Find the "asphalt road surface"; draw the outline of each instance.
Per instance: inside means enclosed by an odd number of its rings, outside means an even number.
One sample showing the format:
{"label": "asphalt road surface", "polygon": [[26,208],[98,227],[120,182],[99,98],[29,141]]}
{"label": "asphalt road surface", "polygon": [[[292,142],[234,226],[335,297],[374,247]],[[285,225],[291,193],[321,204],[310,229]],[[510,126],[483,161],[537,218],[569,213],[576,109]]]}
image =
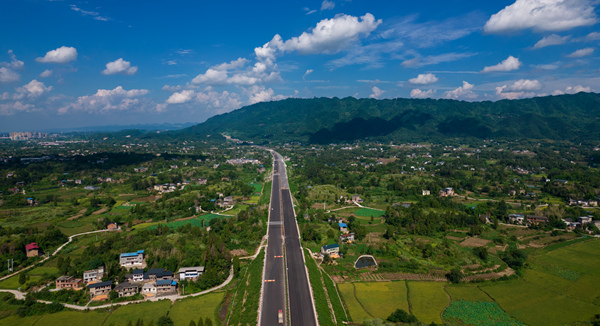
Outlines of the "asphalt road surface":
{"label": "asphalt road surface", "polygon": [[[284,255],[287,266],[288,295],[289,305],[289,320],[291,325],[317,325],[315,311],[304,262],[299,233],[297,226],[284,162],[281,156],[273,151],[275,161],[272,188],[268,243],[264,277],[263,294],[260,322],[261,325],[278,325],[278,311],[282,310],[285,317],[285,281],[283,273],[283,259],[281,255]],[[281,253],[283,251],[282,230],[285,238],[285,254]],[[287,318],[284,318],[284,324],[287,324]]]}

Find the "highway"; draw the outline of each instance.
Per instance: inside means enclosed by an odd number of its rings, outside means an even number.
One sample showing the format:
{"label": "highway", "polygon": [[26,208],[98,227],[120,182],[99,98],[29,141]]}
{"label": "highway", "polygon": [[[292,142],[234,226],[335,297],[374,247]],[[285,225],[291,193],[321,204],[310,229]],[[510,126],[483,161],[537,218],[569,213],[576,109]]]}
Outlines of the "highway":
{"label": "highway", "polygon": [[[278,325],[278,311],[282,309],[284,316],[284,324],[317,326],[316,316],[306,269],[290,191],[285,164],[281,155],[273,151],[274,166],[268,232],[267,254],[265,261],[261,305],[259,320],[259,325]],[[286,275],[287,279],[287,301],[286,298]],[[287,268],[284,275],[284,261]]]}

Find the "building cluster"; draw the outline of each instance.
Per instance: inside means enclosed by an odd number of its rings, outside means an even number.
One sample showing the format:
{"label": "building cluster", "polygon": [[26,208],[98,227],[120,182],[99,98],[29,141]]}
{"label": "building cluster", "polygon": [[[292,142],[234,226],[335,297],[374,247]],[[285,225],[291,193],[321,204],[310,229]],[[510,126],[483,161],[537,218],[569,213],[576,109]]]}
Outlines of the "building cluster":
{"label": "building cluster", "polygon": [[10,132],[9,134],[9,138],[14,141],[19,140],[26,140],[42,138],[47,138],[48,134],[47,133],[33,132]]}
{"label": "building cluster", "polygon": [[262,162],[256,159],[238,158],[234,159],[228,159],[226,162],[227,164],[236,165],[250,164],[257,165],[262,165]]}
{"label": "building cluster", "polygon": [[59,277],[56,281],[56,289],[63,289],[82,290],[86,284],[89,291],[91,301],[100,301],[107,300],[110,291],[114,290],[118,295],[118,297],[129,297],[140,293],[146,298],[177,293],[178,286],[178,282],[182,280],[197,280],[204,272],[204,266],[190,267],[181,267],[176,274],[163,268],[152,268],[145,271],[146,263],[143,249],[138,251],[120,254],[120,266],[128,269],[132,269],[131,273],[125,275],[125,281],[120,283],[116,284],[111,280],[103,280],[105,272],[104,265],[98,268],[85,271],[81,279],[66,275]]}

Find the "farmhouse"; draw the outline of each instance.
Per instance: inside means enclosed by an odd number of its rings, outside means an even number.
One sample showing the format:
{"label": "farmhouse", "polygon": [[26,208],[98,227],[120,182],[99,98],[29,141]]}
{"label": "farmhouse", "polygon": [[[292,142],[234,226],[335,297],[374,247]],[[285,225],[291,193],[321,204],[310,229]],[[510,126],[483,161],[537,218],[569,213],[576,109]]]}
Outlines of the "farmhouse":
{"label": "farmhouse", "polygon": [[118,227],[117,223],[113,222],[111,222],[107,224],[107,229],[110,230],[117,230],[118,228]]}
{"label": "farmhouse", "polygon": [[76,279],[72,276],[60,276],[56,281],[56,288],[59,289],[80,289],[82,285],[82,279]]}
{"label": "farmhouse", "polygon": [[578,222],[579,222],[583,225],[584,224],[592,223],[593,217],[591,216],[582,216],[577,218]]}
{"label": "farmhouse", "polygon": [[431,194],[430,190],[422,190],[422,194],[423,196],[427,196]]}
{"label": "farmhouse", "polygon": [[111,291],[112,287],[112,281],[104,281],[106,282],[101,282],[89,284],[88,287],[90,291],[90,295],[92,299],[96,298],[96,300],[104,300],[108,299],[105,296]]}
{"label": "farmhouse", "polygon": [[541,216],[527,215],[527,222],[532,224],[547,223],[548,221],[548,217]]}
{"label": "farmhouse", "polygon": [[33,242],[25,246],[26,251],[27,253],[27,257],[36,257],[41,255],[42,254],[42,250],[38,247],[37,243]]}
{"label": "farmhouse", "polygon": [[132,284],[128,282],[124,282],[119,284],[115,287],[115,291],[117,292],[119,297],[127,297],[132,296],[138,293],[139,292],[138,285],[136,284]]}
{"label": "farmhouse", "polygon": [[519,224],[523,224],[524,220],[524,216],[520,214],[509,214],[509,222]]}
{"label": "farmhouse", "polygon": [[354,240],[354,233],[347,233],[339,236],[339,239],[341,243],[346,242],[353,242]]}
{"label": "farmhouse", "polygon": [[156,280],[156,285],[157,293],[171,293],[176,291],[177,289],[177,281],[175,280],[158,280],[157,282]]}
{"label": "farmhouse", "polygon": [[179,276],[179,280],[184,280],[189,279],[196,280],[203,274],[204,270],[204,266],[200,266],[198,267],[181,267],[178,271]]}
{"label": "farmhouse", "polygon": [[102,278],[104,273],[104,266],[98,267],[100,268],[84,271],[83,276],[83,280],[85,284],[92,282],[101,281]]}
{"label": "farmhouse", "polygon": [[154,269],[149,269],[148,272],[144,273],[144,277],[143,275],[144,280],[150,281],[154,282],[158,280],[172,280],[173,278],[173,272],[169,271],[164,270],[166,269],[160,268],[152,268]]}
{"label": "farmhouse", "polygon": [[353,195],[352,194],[351,201],[355,203],[360,203],[364,201],[360,198],[360,196],[359,195]]}
{"label": "farmhouse", "polygon": [[443,189],[439,191],[439,195],[440,197],[444,197],[453,196],[455,193],[453,188],[449,187],[444,189]]}
{"label": "farmhouse", "polygon": [[340,229],[340,232],[344,233],[342,234],[348,233],[348,228],[347,224],[343,223],[338,223],[339,229]]}
{"label": "farmhouse", "polygon": [[130,267],[143,265],[145,261],[144,258],[144,250],[139,250],[136,252],[126,253],[122,253],[120,256],[120,265],[127,268]]}
{"label": "farmhouse", "polygon": [[334,256],[339,256],[339,252],[340,248],[339,244],[329,244],[331,245],[326,245],[321,248],[321,254],[325,255],[326,254],[327,254],[331,256],[336,255]]}
{"label": "farmhouse", "polygon": [[130,274],[126,274],[125,278],[126,278],[128,282],[143,282],[144,278],[144,270],[142,269],[136,269]]}
{"label": "farmhouse", "polygon": [[156,284],[154,283],[145,283],[142,287],[142,294],[147,297],[149,297],[154,296],[157,292]]}

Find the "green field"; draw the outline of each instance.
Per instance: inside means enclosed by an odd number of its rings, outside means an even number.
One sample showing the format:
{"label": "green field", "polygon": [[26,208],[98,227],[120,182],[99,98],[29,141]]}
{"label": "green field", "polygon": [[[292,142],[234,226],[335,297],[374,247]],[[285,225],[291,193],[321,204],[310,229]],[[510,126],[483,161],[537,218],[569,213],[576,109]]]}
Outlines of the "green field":
{"label": "green field", "polygon": [[345,303],[354,322],[361,322],[367,319],[378,318],[385,319],[398,308],[409,311],[406,282],[402,281],[397,282],[375,282],[347,283],[339,285],[339,289]]}
{"label": "green field", "polygon": [[454,301],[444,312],[444,319],[454,325],[495,326],[518,326],[523,324],[513,318],[502,310],[497,303],[491,302]]}
{"label": "green field", "polygon": [[109,325],[113,323],[116,325],[126,325],[130,321],[135,325],[138,319],[143,320],[145,325],[149,324],[151,320],[156,324],[157,320],[162,316],[166,315],[171,306],[171,301],[166,300],[155,302],[146,302],[138,304],[134,304],[123,306],[118,308],[108,317],[104,323],[104,325]]}
{"label": "green field", "polygon": [[452,285],[448,285],[445,289],[451,297],[452,301],[489,301],[489,302],[493,301],[488,295],[480,290],[477,286],[463,285],[457,285],[459,286]]}
{"label": "green field", "polygon": [[[102,312],[102,313],[94,311],[83,312],[75,311],[63,311],[53,314],[48,314],[41,317],[35,324],[37,326],[44,326],[63,325],[67,324],[74,325],[97,326],[101,326],[106,318],[110,314],[107,312]],[[119,326],[120,324],[114,324]]]}
{"label": "green field", "polygon": [[54,275],[59,273],[59,269],[55,267],[36,267],[27,272],[28,275],[31,275],[42,276],[46,274],[49,275]]}
{"label": "green field", "polygon": [[375,217],[377,218],[383,216],[385,213],[385,211],[373,209],[365,208],[364,208],[354,211],[354,214],[358,215],[356,216],[371,217]]}
{"label": "green field", "polygon": [[211,293],[193,298],[189,298],[177,301],[170,310],[169,315],[176,326],[188,326],[191,320],[197,322],[201,317],[204,321],[207,317],[213,320],[213,325],[217,325],[219,324],[215,319],[215,312],[221,304],[224,296],[224,292],[218,292],[214,293]]}
{"label": "green field", "polygon": [[[203,222],[205,227],[206,226],[210,225],[210,220],[217,218],[224,218],[224,216],[215,214],[206,214],[193,219],[171,222],[167,223],[166,225],[171,228],[175,228],[189,224],[196,226],[203,227]],[[161,224],[165,224],[162,222],[155,222],[151,223],[144,223],[134,226],[134,229],[146,228],[151,229],[157,228]]]}
{"label": "green field", "polygon": [[[19,283],[19,274],[16,275],[11,277],[7,279],[0,282],[0,288],[5,289],[17,289],[21,287],[22,287]],[[36,282],[42,278],[41,276],[29,276],[29,281],[25,284],[28,284]]]}
{"label": "green field", "polygon": [[441,314],[444,308],[449,304],[450,300],[444,290],[445,283],[433,282],[407,282],[409,289],[409,299],[413,314],[418,318],[418,320],[427,324],[433,322],[438,323],[442,323]]}

